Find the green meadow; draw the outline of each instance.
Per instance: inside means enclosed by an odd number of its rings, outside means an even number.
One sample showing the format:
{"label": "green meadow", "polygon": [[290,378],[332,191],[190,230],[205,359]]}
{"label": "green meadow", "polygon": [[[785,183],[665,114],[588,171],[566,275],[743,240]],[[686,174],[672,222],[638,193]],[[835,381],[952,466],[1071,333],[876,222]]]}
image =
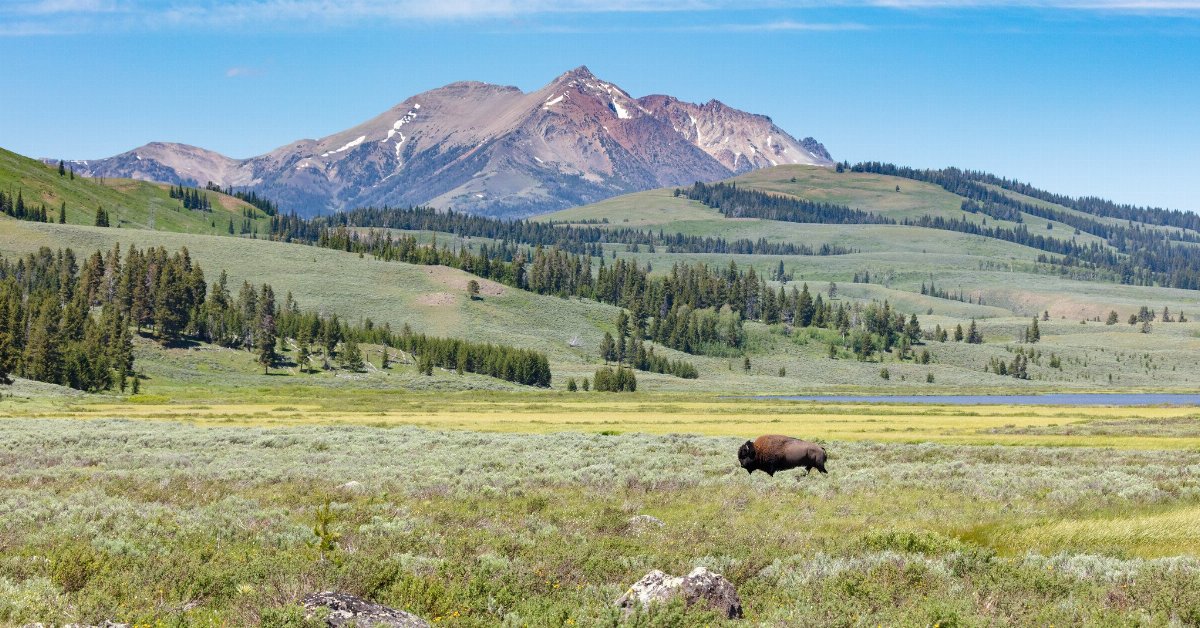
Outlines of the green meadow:
{"label": "green meadow", "polygon": [[[1038,250],[986,238],[898,225],[817,225],[734,219],[660,189],[553,214],[544,219],[854,249],[837,256],[699,255],[604,244],[604,257],[633,259],[662,276],[676,263],[737,264],[768,276],[782,263],[793,285],[848,305],[885,301],[929,330],[978,322],[983,344],[924,341],[927,365],[886,353],[856,361],[833,330],[747,324],[743,351],[695,356],[656,346],[656,353],[695,364],[697,380],[639,372],[637,394],[567,392],[567,381],[594,377],[603,333],[614,332],[618,308],[583,299],[541,296],[481,279],[479,300],[466,295],[471,275],[451,268],[387,262],[330,249],[224,235],[229,216],[240,222],[241,202],[220,196],[212,214],[175,209],[163,186],[129,181],[62,180],[53,169],[0,152],[0,185],[56,208],[66,200],[69,225],[0,220],[0,254],[10,259],[47,247],[86,254],[114,246],[187,248],[210,284],[225,270],[234,293],[243,281],[272,284],[278,299],[290,292],[301,306],[348,320],[538,350],[548,355],[554,378],[549,391],[442,369],[422,375],[412,356],[365,344],[366,372],[298,368],[298,347],[284,342],[279,362],[265,373],[253,353],[202,344],[161,345],[148,335],[133,338],[140,393],[85,393],[19,378],[0,392],[0,625],[121,622],[170,626],[317,626],[296,604],[306,592],[337,589],[415,613],[440,626],[704,626],[726,621],[678,602],[625,616],[612,602],[651,568],[681,575],[700,565],[724,574],[738,588],[749,626],[853,626],[1200,625],[1200,415],[1194,407],[1041,407],[860,404],[745,399],[750,394],[858,393],[897,394],[1197,391],[1200,365],[1200,299],[1194,291],[1118,285],[1062,275],[1038,261]],[[737,181],[770,192],[845,204],[901,218],[930,213],[961,217],[960,199],[936,187],[892,178],[798,167],[749,173]],[[745,474],[734,456],[739,443],[767,432],[815,440],[827,449],[829,475]],[[1155,322],[1146,330],[1125,320],[1142,306],[1188,315],[1189,322]],[[1029,380],[984,371],[989,362],[1009,360],[1030,351]],[[120,228],[89,227],[97,203],[109,208]],[[1043,315],[1040,343],[1019,342],[1033,316]],[[419,232],[420,241],[464,246],[451,234]],[[930,282],[967,300],[920,295]]]}

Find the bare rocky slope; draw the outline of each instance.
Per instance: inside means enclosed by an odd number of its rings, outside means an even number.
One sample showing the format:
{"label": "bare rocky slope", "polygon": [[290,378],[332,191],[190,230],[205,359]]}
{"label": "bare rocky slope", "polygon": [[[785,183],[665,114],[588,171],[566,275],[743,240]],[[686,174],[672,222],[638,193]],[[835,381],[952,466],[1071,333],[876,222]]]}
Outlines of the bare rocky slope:
{"label": "bare rocky slope", "polygon": [[367,205],[428,204],[496,216],[526,216],[647,189],[721,179],[754,169],[782,164],[832,165],[828,151],[814,139],[797,140],[774,124],[769,117],[739,111],[715,100],[699,105],[658,94],[635,99],[619,87],[597,78],[584,66],[561,75],[541,89],[527,94],[516,88],[475,82],[458,82],[411,97],[368,122],[318,140],[300,140],[260,156],[238,161],[194,146],[156,142],[107,159],[72,162],[76,171],[88,176],[122,177],[194,185],[215,184],[255,190],[277,200],[283,208],[307,215]]}

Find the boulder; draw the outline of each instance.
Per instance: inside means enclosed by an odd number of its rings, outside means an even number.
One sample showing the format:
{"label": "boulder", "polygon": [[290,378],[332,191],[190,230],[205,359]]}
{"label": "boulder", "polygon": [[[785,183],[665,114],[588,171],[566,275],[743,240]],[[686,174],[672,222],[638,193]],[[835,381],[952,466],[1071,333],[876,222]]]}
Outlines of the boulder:
{"label": "boulder", "polygon": [[430,628],[430,623],[413,614],[376,604],[349,594],[333,592],[319,592],[304,596],[301,601],[308,618],[315,616],[318,610],[324,608],[329,610],[326,620],[327,625],[331,627],[349,626],[368,627],[383,626],[389,628]]}
{"label": "boulder", "polygon": [[633,610],[635,606],[645,607],[658,602],[667,602],[675,596],[682,596],[688,606],[699,604],[706,608],[715,610],[730,619],[738,619],[744,617],[741,602],[734,586],[720,574],[714,573],[703,567],[698,567],[686,576],[678,577],[667,574],[659,570],[653,570],[632,586],[616,601],[616,605],[629,611]]}

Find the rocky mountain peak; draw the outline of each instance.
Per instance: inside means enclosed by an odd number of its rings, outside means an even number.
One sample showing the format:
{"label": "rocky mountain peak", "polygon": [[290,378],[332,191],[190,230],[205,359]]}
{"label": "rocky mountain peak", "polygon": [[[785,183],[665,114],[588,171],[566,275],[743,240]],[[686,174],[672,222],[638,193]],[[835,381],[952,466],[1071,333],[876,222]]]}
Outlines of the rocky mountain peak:
{"label": "rocky mountain peak", "polygon": [[426,204],[491,215],[523,216],[646,189],[720,179],[747,170],[781,164],[833,165],[826,150],[815,140],[798,141],[765,117],[731,108],[714,98],[701,106],[661,94],[635,99],[618,86],[595,76],[585,65],[562,74],[540,89],[526,94],[517,88],[464,80],[412,96],[373,119],[325,138],[296,141],[258,157],[236,160],[193,147],[159,142],[104,160],[77,163],[76,171],[89,176],[127,177],[202,185],[208,181],[254,190],[276,200],[283,208],[307,215],[366,205]]}

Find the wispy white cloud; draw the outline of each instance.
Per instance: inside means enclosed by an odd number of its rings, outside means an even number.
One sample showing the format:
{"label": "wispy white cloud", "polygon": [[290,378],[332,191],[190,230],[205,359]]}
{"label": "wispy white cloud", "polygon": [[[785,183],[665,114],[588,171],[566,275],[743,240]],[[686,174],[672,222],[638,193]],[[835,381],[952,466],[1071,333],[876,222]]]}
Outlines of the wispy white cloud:
{"label": "wispy white cloud", "polygon": [[[462,22],[576,14],[675,13],[725,11],[746,14],[768,11],[775,15],[784,10],[864,8],[931,11],[976,8],[1028,8],[1054,10],[1200,16],[1200,0],[837,0],[832,4],[808,0],[435,0],[196,0],[184,3],[178,0],[4,0],[0,2],[0,35],[31,35],[108,30],[158,30],[183,27],[232,28],[248,27],[287,30],[317,30],[367,24],[404,24],[438,22]],[[701,29],[732,31],[821,31],[866,29],[862,24],[816,23],[788,20],[775,20],[756,23],[696,26]]]}
{"label": "wispy white cloud", "polygon": [[235,66],[228,68],[225,72],[225,76],[228,78],[250,78],[262,76],[265,74],[265,70],[260,68],[244,66]]}
{"label": "wispy white cloud", "polygon": [[775,21],[758,23],[736,23],[705,25],[683,28],[687,30],[723,32],[822,32],[855,31],[869,30],[871,27],[865,24],[851,22],[837,23],[803,22],[788,20]]}

